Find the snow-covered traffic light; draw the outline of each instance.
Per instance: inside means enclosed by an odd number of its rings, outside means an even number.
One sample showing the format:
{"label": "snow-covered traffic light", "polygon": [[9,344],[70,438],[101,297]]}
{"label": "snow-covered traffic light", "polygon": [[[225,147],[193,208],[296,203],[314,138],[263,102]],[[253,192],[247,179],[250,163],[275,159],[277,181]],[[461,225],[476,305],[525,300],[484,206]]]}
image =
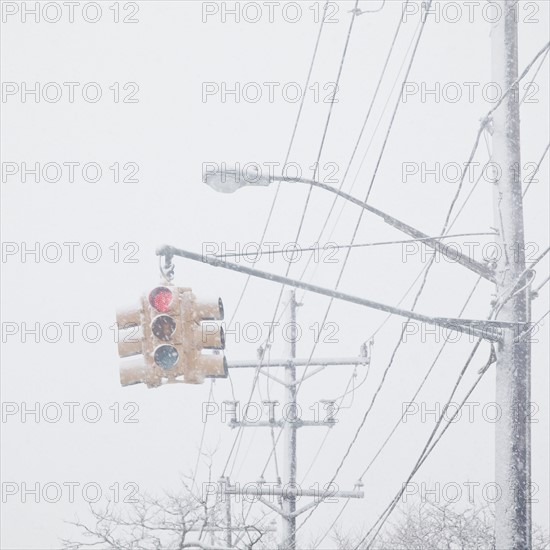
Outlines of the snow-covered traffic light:
{"label": "snow-covered traffic light", "polygon": [[182,382],[195,384],[204,382],[205,377],[227,377],[227,367],[225,358],[218,350],[224,349],[224,332],[219,324],[210,322],[223,319],[223,305],[220,298],[214,302],[198,302],[190,288],[167,286],[159,286],[152,290],[147,297],[142,297],[140,305],[130,310],[117,313],[117,322],[119,330],[119,354],[121,358],[120,377],[123,386],[144,382],[149,387],[156,387],[164,383]]}
{"label": "snow-covered traffic light", "polygon": [[184,319],[185,341],[190,343],[186,348],[187,358],[184,368],[184,379],[190,383],[202,383],[204,378],[227,377],[227,365],[224,354],[218,350],[225,349],[225,339],[223,329],[216,321],[223,320],[224,315],[223,304],[221,298],[210,302],[204,302],[198,301],[193,293],[189,293],[184,296]]}
{"label": "snow-covered traffic light", "polygon": [[150,292],[148,299],[150,311],[150,324],[153,362],[155,367],[162,369],[158,374],[171,380],[177,377],[177,366],[181,359],[181,346],[183,342],[182,337],[182,305],[181,298],[183,293],[190,289],[182,289],[175,287],[160,286]]}
{"label": "snow-covered traffic light", "polygon": [[134,307],[126,310],[118,310],[117,315],[118,337],[118,352],[121,359],[120,364],[120,381],[122,386],[126,386],[144,382],[150,387],[158,386],[162,381],[156,376],[152,367],[147,338],[150,324],[150,311],[144,296]]}

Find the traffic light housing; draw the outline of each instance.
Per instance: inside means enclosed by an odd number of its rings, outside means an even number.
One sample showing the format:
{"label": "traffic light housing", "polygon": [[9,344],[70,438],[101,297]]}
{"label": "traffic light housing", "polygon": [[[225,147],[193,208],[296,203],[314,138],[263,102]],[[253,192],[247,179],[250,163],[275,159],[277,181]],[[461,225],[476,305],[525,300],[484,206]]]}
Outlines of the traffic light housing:
{"label": "traffic light housing", "polygon": [[152,365],[150,353],[151,349],[150,334],[151,314],[146,297],[141,297],[139,303],[129,310],[121,310],[117,312],[118,337],[118,352],[121,359],[120,364],[120,381],[122,386],[144,383],[149,387],[155,387],[160,385],[162,380]]}
{"label": "traffic light housing", "polygon": [[184,367],[184,380],[189,383],[201,383],[207,378],[228,377],[227,364],[224,354],[218,351],[225,349],[225,338],[223,329],[219,324],[211,322],[223,320],[224,316],[223,304],[220,297],[215,301],[198,301],[193,293],[189,292],[184,295],[184,323],[185,337],[187,355]]}
{"label": "traffic light housing", "polygon": [[182,349],[183,340],[182,313],[182,295],[190,289],[167,286],[158,286],[148,294],[148,302],[150,323],[149,327],[150,331],[147,338],[148,351],[153,369],[157,376],[173,382],[178,376],[183,358]]}
{"label": "traffic light housing", "polygon": [[144,382],[149,387],[156,387],[164,383],[182,382],[194,384],[203,383],[206,377],[227,377],[227,365],[224,355],[219,351],[225,348],[224,332],[219,324],[210,322],[223,320],[223,305],[221,299],[213,302],[199,302],[190,289],[172,286],[158,286],[141,299],[139,307],[117,313],[117,323],[119,330],[118,350],[121,358],[120,371],[120,379],[123,386]]}

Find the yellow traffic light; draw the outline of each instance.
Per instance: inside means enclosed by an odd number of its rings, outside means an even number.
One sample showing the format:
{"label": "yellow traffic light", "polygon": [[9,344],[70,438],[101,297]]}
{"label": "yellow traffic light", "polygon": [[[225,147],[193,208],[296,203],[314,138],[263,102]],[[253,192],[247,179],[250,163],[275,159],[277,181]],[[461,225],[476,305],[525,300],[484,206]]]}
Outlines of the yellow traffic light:
{"label": "yellow traffic light", "polygon": [[150,316],[148,307],[143,297],[133,309],[122,310],[117,312],[118,337],[118,352],[121,359],[120,364],[120,380],[122,387],[144,382],[149,387],[155,387],[161,384],[161,379],[152,368],[147,337]]}
{"label": "yellow traffic light", "polygon": [[[220,377],[227,377],[227,365],[224,354],[217,351],[225,349],[225,338],[223,329],[219,324],[210,322],[223,320],[224,314],[223,304],[221,298],[212,302],[198,301],[193,293],[188,293],[185,297],[184,313],[185,317],[184,325],[186,342],[191,342],[190,346],[185,347],[188,354],[184,377],[185,381],[189,383],[202,383],[205,378]],[[212,352],[203,353],[204,350],[216,350]]]}
{"label": "yellow traffic light", "polygon": [[160,286],[151,291],[148,297],[150,321],[150,333],[147,339],[150,343],[149,352],[152,358],[153,366],[159,376],[165,377],[170,381],[176,380],[178,373],[178,364],[183,360],[180,348],[182,343],[182,323],[181,297],[184,290],[177,287]]}

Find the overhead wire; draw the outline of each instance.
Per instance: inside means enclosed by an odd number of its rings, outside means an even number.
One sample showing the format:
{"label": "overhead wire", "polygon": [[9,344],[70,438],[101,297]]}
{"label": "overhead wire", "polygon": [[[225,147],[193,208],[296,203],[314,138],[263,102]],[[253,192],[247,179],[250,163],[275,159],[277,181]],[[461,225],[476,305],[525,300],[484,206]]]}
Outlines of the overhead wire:
{"label": "overhead wire", "polygon": [[[346,182],[348,174],[363,137],[365,131],[384,78],[399,35],[404,18],[400,16],[395,32],[380,75],[361,128],[350,157],[338,189],[341,190]],[[414,41],[415,32],[404,57],[403,62],[398,72],[379,119],[378,124],[379,124],[384,113],[400,73],[407,58],[411,46]],[[337,194],[334,198],[316,242],[320,241],[339,197]],[[304,269],[303,276],[309,264],[309,260]],[[409,0],[407,0],[405,6],[407,5]],[[378,127],[377,126],[373,135]]]}
{"label": "overhead wire", "polygon": [[[304,89],[307,89],[313,70],[326,18],[326,10],[330,0],[325,1],[323,16],[321,20],[312,57],[306,78]],[[293,129],[285,160],[285,164],[288,162],[296,134],[303,108],[305,99],[305,94],[303,94]],[[263,231],[261,240],[262,244],[270,223],[280,189],[280,184],[279,182]],[[246,280],[230,321],[229,325],[230,327],[236,315],[248,287],[250,280],[250,275]],[[240,431],[240,429],[232,444],[229,455],[222,473],[224,474],[232,454],[235,450]],[[262,365],[260,361],[260,366],[256,370],[253,382],[252,390],[248,401],[250,402],[259,376],[259,369]],[[277,307],[280,302],[282,294],[282,288],[277,303]],[[236,401],[232,381],[231,386],[233,393],[233,399]],[[267,336],[269,341],[270,335]]]}
{"label": "overhead wire", "polygon": [[[354,24],[357,15],[356,11],[358,6],[359,0],[356,0],[347,34],[343,52],[341,58],[337,76],[334,86],[335,86],[335,94],[338,91],[341,77]],[[334,101],[334,97],[330,104],[329,109],[325,123],[321,140],[313,170],[312,179],[315,180],[318,172],[320,160],[323,152],[335,102]],[[314,187],[313,185],[310,185],[300,221],[295,242],[297,242],[301,233],[309,203]]]}
{"label": "overhead wire", "polygon": [[[485,367],[480,370],[478,376],[451,418],[450,418],[437,438],[432,442],[452,400],[461,381],[483,338],[478,338],[470,354],[466,363],[461,371],[450,395],[422,452],[406,482],[398,492],[396,496],[374,524],[373,528],[366,534],[356,546],[354,550],[357,550],[375,528],[378,523],[380,524],[369,544],[368,549],[373,542],[375,538],[380,531],[384,523],[392,512],[404,491],[407,485],[435,447],[461,410],[466,401],[477,386],[489,367],[496,359],[493,344],[491,350],[491,355]],[[488,320],[492,318],[497,306],[493,306],[489,315]],[[549,310],[537,323],[550,313]]]}
{"label": "overhead wire", "polygon": [[[406,82],[414,61],[420,40],[422,36],[426,21],[425,17],[422,22],[410,60],[404,77],[400,95],[395,105],[392,115],[374,171],[364,202],[367,202],[374,184],[382,158],[384,154],[386,147],[398,110],[400,104],[405,82]],[[351,250],[352,249],[348,249],[338,277],[335,285],[335,289],[339,288]],[[354,244],[357,233],[364,214],[365,210],[361,208],[350,244]],[[307,372],[312,356],[316,348],[317,342],[315,342],[313,348],[299,384],[297,388],[298,392]],[[325,313],[321,326],[324,326],[334,300],[331,298],[327,307]],[[428,0],[430,5],[433,0]]]}
{"label": "overhead wire", "polygon": [[[342,54],[338,71],[338,75],[335,84],[335,89],[338,89],[339,83],[345,60],[356,14],[353,12],[346,37],[344,49]],[[316,158],[319,160],[321,156],[328,130],[334,104],[335,103],[331,102],[324,128],[318,153]],[[298,241],[309,204],[312,187],[311,185],[302,213],[298,229],[296,240]],[[279,294],[272,323],[271,322],[270,331],[272,330],[279,306],[281,302],[284,289],[284,285],[282,285]],[[261,367],[261,363],[256,370],[252,390],[248,402],[250,402],[256,386]],[[238,435],[237,433],[230,451],[230,456],[234,452]],[[288,261],[286,272],[286,276],[289,273],[292,263]],[[314,179],[318,166],[318,161],[316,162],[314,173]],[[228,457],[224,471],[224,473],[230,458]],[[355,7],[357,7],[359,0],[356,0]],[[242,431],[242,425],[237,430]]]}
{"label": "overhead wire", "polygon": [[[355,19],[357,14],[354,12],[351,18],[347,33],[343,51],[339,65],[337,77],[335,83],[335,90],[338,90],[340,80],[348,50]],[[333,112],[334,102],[331,101],[324,127],[320,145],[318,150],[316,163],[314,164],[313,179],[315,179],[323,150]],[[310,186],[302,212],[295,240],[296,243],[300,236],[311,196],[313,185]],[[283,292],[285,287],[282,284],[275,309],[274,318],[275,318],[281,301]],[[293,264],[288,260],[285,275],[287,277]],[[355,1],[355,9],[357,7],[359,0]]]}
{"label": "overhead wire", "polygon": [[[540,57],[544,51],[547,51],[550,45],[550,43],[549,43],[537,53],[535,57],[522,73],[522,74],[511,86],[502,97],[500,102],[498,104],[502,103],[503,99],[508,95],[513,88],[528,72],[538,57]],[[491,110],[488,116],[483,120],[479,131],[476,137],[473,149],[470,155],[470,159],[466,165],[468,167],[472,161],[476,150],[477,150],[479,143],[480,138],[483,131],[489,120],[490,114],[491,113],[495,111],[498,106],[498,105],[491,109]],[[444,228],[446,227],[449,221],[450,215],[452,211],[458,197],[458,193],[456,193],[454,198],[452,202],[445,221]],[[535,260],[534,265],[540,261],[550,250],[550,247],[547,249]],[[316,505],[307,517],[306,517],[304,521],[300,527],[301,528],[303,524],[310,517],[317,507]],[[342,462],[341,462],[336,474],[332,477],[331,483],[334,482],[334,481],[339,470],[342,465]],[[464,171],[461,180],[459,187],[462,185],[466,171]],[[348,448],[348,452],[350,450],[355,440],[354,439]],[[452,223],[453,225],[457,218],[457,217],[455,217]],[[390,363],[392,361],[394,356],[392,354],[392,359],[390,359]],[[468,361],[465,367],[466,368],[469,363]],[[477,345],[481,342],[480,338]],[[521,278],[521,275],[518,279],[518,282]],[[544,317],[549,314],[548,313],[543,316],[544,319]],[[494,306],[493,311],[494,312],[495,311],[495,307]],[[387,371],[387,368],[384,374],[385,375]],[[475,350],[478,349],[476,345]],[[453,394],[451,395],[454,395],[454,391],[453,389]],[[467,197],[469,198],[471,194]],[[462,375],[464,373],[461,373],[461,377]],[[441,438],[437,438],[439,439],[435,441],[437,441]],[[348,505],[346,503],[344,506]],[[381,387],[379,386],[378,390]],[[425,284],[425,280],[424,278],[424,282]],[[472,390],[470,391],[473,391],[473,387]],[[456,385],[455,388],[456,390]],[[447,429],[446,427],[445,430]],[[357,436],[357,431],[356,434]]]}
{"label": "overhead wire", "polygon": [[[325,0],[323,11],[324,15],[321,19],[319,28],[312,56],[303,88],[304,90],[308,89],[320,42],[326,18],[326,11],[329,4],[330,0]],[[288,163],[303,110],[306,94],[302,94],[296,118],[294,124],[288,148],[285,157],[284,166]],[[261,244],[265,239],[269,225],[271,221],[275,206],[280,192],[281,182],[278,182],[275,193],[264,227],[260,241]],[[229,323],[231,325],[241,304],[251,278],[249,274],[245,282]]]}
{"label": "overhead wire", "polygon": [[537,174],[539,171],[543,161],[547,154],[550,148],[550,142],[549,142],[546,147],[543,153],[532,174],[531,175],[529,180],[523,192],[522,196],[524,197],[527,192],[532,184],[534,180],[534,178]]}
{"label": "overhead wire", "polygon": [[[315,176],[318,169],[319,165],[320,158],[326,135],[326,130],[328,126],[328,123],[330,119],[330,110],[329,112],[329,116],[326,123],[325,130],[318,155],[317,160],[314,166],[315,166],[313,177],[315,180]],[[370,106],[367,116],[364,122],[363,127],[361,131],[359,139],[357,141],[354,152],[352,156],[354,155],[357,148],[359,144],[360,139],[365,128],[374,102],[374,98]],[[298,231],[298,236],[299,236],[303,224],[305,211],[304,210]],[[351,30],[352,23],[350,26],[350,31],[348,31],[348,38],[346,42],[346,45],[344,49],[344,56],[347,49],[348,44]],[[337,80],[337,84],[338,86],[343,65],[343,59],[342,59]],[[313,185],[310,187],[306,201],[306,208],[309,201]],[[389,55],[383,68],[382,77],[384,75],[389,59]],[[390,55],[393,48],[397,35],[393,39],[392,45],[390,51]],[[381,83],[381,79],[380,78],[376,91],[376,95]],[[279,441],[280,435],[280,432],[274,445]],[[274,451],[273,449],[268,460],[268,464],[270,458]],[[262,476],[267,466],[266,464],[262,473]],[[308,366],[311,360],[311,356],[308,362]],[[399,30],[400,25],[399,23],[398,28]],[[400,24],[402,19],[400,18]],[[299,389],[299,385],[298,387],[297,389]],[[307,365],[306,368],[307,371]],[[331,107],[332,109],[332,104]],[[351,165],[351,160],[350,163]],[[303,377],[302,380],[303,382]]]}
{"label": "overhead wire", "polygon": [[[412,243],[463,237],[482,236],[495,236],[495,231],[489,232],[461,233],[452,235],[430,236],[421,238],[385,241],[381,241],[365,243],[360,243],[344,245],[339,245],[335,243],[329,242],[322,246],[304,247],[293,247],[291,254],[314,251],[318,251],[322,248],[325,250],[338,250],[352,248],[362,248],[387,245],[405,244]],[[265,254],[288,254],[288,251],[284,249],[278,249],[276,250],[269,250],[266,252],[241,252],[217,254],[213,256],[220,258],[235,257],[246,257],[254,254],[261,256]]]}
{"label": "overhead wire", "polygon": [[[370,106],[366,117],[364,122],[362,132],[361,130],[360,137],[361,137],[371,112],[373,104],[373,101]],[[393,49],[401,23],[402,18],[400,17],[399,23],[397,29],[396,35],[395,35],[390,48],[390,54]],[[378,90],[380,86],[382,77],[385,73],[386,68],[389,60],[389,54],[385,62],[381,77],[378,84],[377,89]],[[311,353],[306,366],[306,371],[308,367],[315,349],[315,345]],[[356,150],[359,144],[360,138],[359,138],[356,143],[355,149],[353,154],[355,154],[355,150]],[[281,436],[281,433],[279,433],[276,444]],[[316,168],[318,168],[318,161],[316,165]],[[304,380],[303,376],[300,384]],[[299,385],[296,390],[299,391]],[[310,186],[310,192],[312,187]],[[407,50],[407,54],[408,52],[410,50]],[[324,321],[323,323],[322,327],[324,325]],[[308,196],[309,199],[309,193]],[[350,163],[351,165],[351,160]],[[303,273],[302,276],[303,278]],[[264,470],[265,472],[265,467]]]}
{"label": "overhead wire", "polygon": [[537,68],[531,81],[528,85],[526,90],[521,101],[522,104],[526,99],[529,93],[530,86],[533,84],[548,55],[549,51],[550,50],[546,50],[546,52],[542,58]]}
{"label": "overhead wire", "polygon": [[[490,147],[487,138],[487,129],[485,129],[484,136],[488,154],[489,154],[489,159],[482,169],[480,174],[460,207],[449,225],[448,230],[450,231],[465,208],[470,200],[479,183],[484,175],[485,168],[490,164],[492,155]],[[534,176],[538,173],[544,157],[548,150],[548,146],[546,150],[531,176],[529,184],[533,181]],[[377,333],[394,314],[388,314],[385,320],[379,327],[370,337],[370,338],[374,337]],[[542,64],[549,50],[546,50],[546,53],[543,58],[531,80],[530,85],[534,82]],[[423,272],[422,270],[398,304],[399,305],[412,289],[414,285]],[[528,190],[530,185],[528,185],[524,192],[524,197]],[[525,100],[526,96],[525,94],[520,103],[522,104]],[[344,206],[348,203],[344,203]]]}
{"label": "overhead wire", "polygon": [[[411,400],[414,401],[416,397],[423,387],[428,377],[433,370],[446,345],[446,341],[438,352],[427,373]],[[476,181],[473,187],[447,229],[450,230],[454,225],[472,195],[472,192],[476,187],[483,175],[483,169],[482,172]],[[399,420],[382,445],[361,476],[361,480],[367,472],[395,432],[400,422]],[[329,528],[325,533],[318,543],[316,547],[326,538],[350,502],[347,500]],[[407,290],[399,303],[404,300],[419,279],[432,265],[427,263],[422,269],[412,284]],[[459,318],[463,313],[481,280],[481,277],[479,277],[459,314]],[[383,322],[371,336],[371,338],[375,336],[393,315],[389,313]],[[490,161],[491,153],[489,146],[486,140],[487,149],[489,154],[489,159],[485,165],[486,167]]]}
{"label": "overhead wire", "polygon": [[459,376],[459,379],[455,385],[447,402],[419,458],[407,480],[389,505],[380,517],[384,519],[378,520],[371,529],[359,542],[353,550],[358,550],[373,530],[377,523],[381,522],[376,531],[367,548],[369,548],[385,522],[399,501],[408,484],[439,442],[444,434],[451,425],[456,417],[487,371],[491,361],[490,357],[485,367],[481,369],[474,383],[454,412],[451,418],[447,422],[439,436],[431,443],[447,411],[458,385],[477,351],[481,342],[481,338],[479,338]]}
{"label": "overhead wire", "polygon": [[[547,46],[546,45],[545,49],[541,50],[541,52],[539,52],[539,55],[549,47]],[[372,187],[372,182],[373,184],[374,178],[373,176],[373,181],[372,180],[371,185],[369,188],[369,194]],[[448,217],[445,222],[445,225],[447,225],[448,221]],[[378,166],[378,164],[375,170],[375,176]],[[300,224],[300,228],[303,221],[303,217]],[[494,111],[498,105],[496,107],[490,112],[494,112]],[[453,200],[452,206],[454,206],[454,202]],[[457,197],[458,196],[455,196],[455,201]],[[317,162],[317,166],[318,168],[318,164]],[[503,99],[502,97],[501,100]],[[477,144],[476,147],[477,149]],[[303,382],[303,377],[302,380]],[[507,93],[509,93],[508,91]],[[385,147],[385,144],[384,145]],[[451,209],[452,211],[452,208]],[[449,214],[450,216],[450,213]]]}
{"label": "overhead wire", "polygon": [[538,287],[533,290],[533,294],[538,294],[538,293],[550,280],[550,275],[546,277],[546,278]]}
{"label": "overhead wire", "polygon": [[[396,116],[404,88],[404,84],[407,80],[414,61],[427,19],[424,18],[420,27],[414,48],[404,77],[400,95],[394,109],[373,174],[364,203],[367,202],[373,187],[378,171]],[[330,483],[333,483],[357,439],[375,400],[385,380],[387,373],[393,362],[393,358],[399,346],[399,342],[384,373],[381,384],[376,392],[372,402],[365,415],[334,475],[332,477]],[[323,499],[319,499],[310,512],[295,531],[296,532],[301,529],[319,506]],[[365,210],[361,210],[352,238],[352,245],[354,241]],[[423,282],[413,304],[413,310],[424,288],[429,268],[428,268]],[[332,302],[331,300],[327,309],[322,325],[323,327],[329,312]],[[343,273],[342,268],[336,284],[337,289]],[[433,265],[434,256],[432,256],[429,263]],[[300,383],[302,383],[305,375],[306,367]],[[348,249],[346,258],[349,257],[350,249]],[[431,4],[433,0],[429,0],[428,9]],[[454,200],[451,207],[451,209],[454,204]]]}
{"label": "overhead wire", "polygon": [[[196,480],[200,459],[202,455],[202,449],[205,437],[206,428],[208,420],[208,414],[203,422],[203,425],[199,447],[192,480],[192,491],[195,486]],[[208,402],[211,402],[213,393],[213,387],[214,381],[213,378],[210,382],[210,389],[208,398]]]}
{"label": "overhead wire", "polygon": [[[419,297],[426,282],[427,276],[431,267],[433,263],[434,256],[432,256],[430,261],[427,265],[423,267],[419,274],[408,289],[400,302],[405,298],[421,276],[424,275],[422,286],[419,292],[416,296],[412,309],[413,310]],[[402,332],[393,353],[389,364],[384,373],[384,377],[387,374],[388,370],[392,363],[398,348],[401,345],[403,332],[407,326],[404,324]],[[460,191],[460,187],[465,179],[466,171],[464,171],[461,180],[458,191],[455,195],[455,200],[451,203],[451,207],[449,208],[449,212],[451,212],[456,201],[456,197]],[[457,215],[446,230],[450,230],[452,226],[455,222],[467,201],[471,197],[471,192]],[[380,330],[393,315],[389,314],[377,330],[373,334],[371,338]],[[473,152],[470,156],[470,161],[473,157],[473,155],[477,149],[479,144],[479,140],[477,138],[474,145]],[[479,282],[479,278],[478,281],[474,287],[474,291],[477,286]],[[380,391],[381,387],[380,385],[376,391]],[[345,504],[346,507],[349,501],[348,500]],[[446,223],[447,223],[449,216],[447,216]],[[466,166],[470,166],[467,163]]]}
{"label": "overhead wire", "polygon": [[[464,183],[466,175],[472,162],[478,148],[483,132],[488,124],[490,116],[519,82],[525,76],[536,61],[550,46],[550,41],[538,52],[519,77],[501,97],[498,103],[490,110],[488,114],[481,122],[480,127],[476,135],[473,146],[468,159],[462,172],[458,187],[454,195],[443,225],[442,235],[450,229],[449,223],[451,214],[457,201]],[[374,180],[376,173],[376,168],[367,195],[367,197],[364,202],[367,202]],[[415,53],[417,48],[420,37],[420,35],[415,46]],[[360,222],[364,210],[362,210],[359,217]],[[390,128],[387,133],[385,142],[387,142]],[[408,71],[403,82],[405,82],[408,76]],[[379,166],[381,159],[380,155],[377,166]],[[395,117],[396,110],[395,109],[392,121]],[[412,64],[412,58],[409,67],[409,71]],[[452,223],[456,222],[456,216]]]}
{"label": "overhead wire", "polygon": [[[373,175],[365,203],[368,198],[371,189],[375,179],[377,170],[384,152],[387,141],[394,121],[398,106],[400,101],[398,100],[396,104],[390,124],[390,127],[387,132],[385,138],[384,143],[375,172],[376,173]],[[420,27],[420,31],[417,38],[416,42],[403,82],[405,82],[408,77],[417,49],[422,33],[426,20],[424,19]],[[305,368],[304,373],[297,388],[297,392],[299,390],[304,378],[309,365],[316,346],[316,342],[313,349],[309,357],[308,362]],[[326,321],[332,300],[331,300],[328,307],[326,315],[321,326],[323,326]],[[358,225],[360,222],[360,220],[364,211],[361,211],[360,219],[358,221]],[[402,86],[400,96],[401,97],[403,90],[403,84]],[[349,248],[348,250],[348,257],[349,255]],[[310,514],[308,517],[311,517],[311,512]],[[341,275],[343,272],[341,270]],[[353,239],[352,242],[353,245]]]}
{"label": "overhead wire", "polygon": [[[392,95],[399,78],[421,25],[421,23],[419,23],[412,36],[404,56],[403,60],[394,80],[377,122],[363,156],[354,178],[348,191],[348,195],[352,191],[357,181],[365,160],[389,105]],[[341,184],[338,189],[341,190],[351,167],[358,146],[369,118],[373,103],[371,104],[355,147],[346,167]],[[334,198],[324,222],[316,242],[320,241],[337,202],[340,197],[337,194]],[[330,241],[345,209],[349,205],[349,201],[344,201],[328,238]],[[301,278],[304,277],[307,270],[311,262],[313,256],[310,256],[303,270]],[[310,278],[310,282],[313,279],[318,269],[319,264],[317,264]],[[387,57],[381,77],[382,78],[386,68],[389,57]],[[392,43],[391,50],[393,48],[398,32],[397,32]],[[300,300],[303,301],[306,292],[304,291]]]}
{"label": "overhead wire", "polygon": [[[362,481],[364,477],[388,443],[402,423],[406,411],[403,411],[401,416],[395,424],[390,432],[378,449],[376,453],[367,466],[360,475],[359,480]],[[420,384],[407,403],[414,403],[440,358],[449,341],[445,340],[438,351]],[[461,318],[470,302],[483,277],[478,277],[466,300],[460,310],[457,317]],[[334,527],[340,517],[350,501],[348,499],[344,504],[340,512],[333,521],[331,525],[320,540],[319,544],[325,539]]]}

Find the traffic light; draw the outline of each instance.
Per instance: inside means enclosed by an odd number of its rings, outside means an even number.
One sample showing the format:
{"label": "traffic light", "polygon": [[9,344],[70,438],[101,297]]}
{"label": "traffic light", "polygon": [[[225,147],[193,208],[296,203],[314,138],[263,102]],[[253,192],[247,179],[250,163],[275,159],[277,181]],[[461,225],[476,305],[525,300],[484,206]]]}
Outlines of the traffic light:
{"label": "traffic light", "polygon": [[215,301],[207,302],[199,302],[193,293],[189,292],[184,295],[184,337],[186,344],[185,348],[187,355],[184,367],[184,380],[189,383],[202,383],[205,378],[227,377],[227,363],[224,355],[218,351],[225,349],[225,338],[223,328],[213,321],[223,320],[224,316],[223,304],[221,298]]}
{"label": "traffic light", "polygon": [[189,288],[169,286],[159,286],[152,290],[147,297],[142,297],[140,307],[117,313],[117,322],[119,330],[119,354],[121,358],[120,377],[123,386],[144,382],[149,387],[156,387],[164,383],[182,382],[195,384],[204,382],[206,377],[227,377],[227,365],[224,355],[218,350],[223,350],[225,346],[223,329],[216,323],[209,322],[223,319],[223,305],[220,298],[215,302],[199,302]]}
{"label": "traffic light", "polygon": [[149,318],[149,309],[143,296],[137,305],[130,309],[117,311],[118,339],[118,352],[121,359],[120,364],[120,381],[122,386],[126,386],[145,382],[150,388],[160,385],[161,379],[155,375],[155,371],[151,367],[145,337],[150,323]]}
{"label": "traffic light", "polygon": [[150,346],[148,351],[152,358],[152,366],[159,377],[174,381],[178,376],[183,358],[182,349],[183,340],[182,295],[189,290],[176,287],[160,286],[151,291],[148,297],[150,324],[150,332],[148,340]]}

